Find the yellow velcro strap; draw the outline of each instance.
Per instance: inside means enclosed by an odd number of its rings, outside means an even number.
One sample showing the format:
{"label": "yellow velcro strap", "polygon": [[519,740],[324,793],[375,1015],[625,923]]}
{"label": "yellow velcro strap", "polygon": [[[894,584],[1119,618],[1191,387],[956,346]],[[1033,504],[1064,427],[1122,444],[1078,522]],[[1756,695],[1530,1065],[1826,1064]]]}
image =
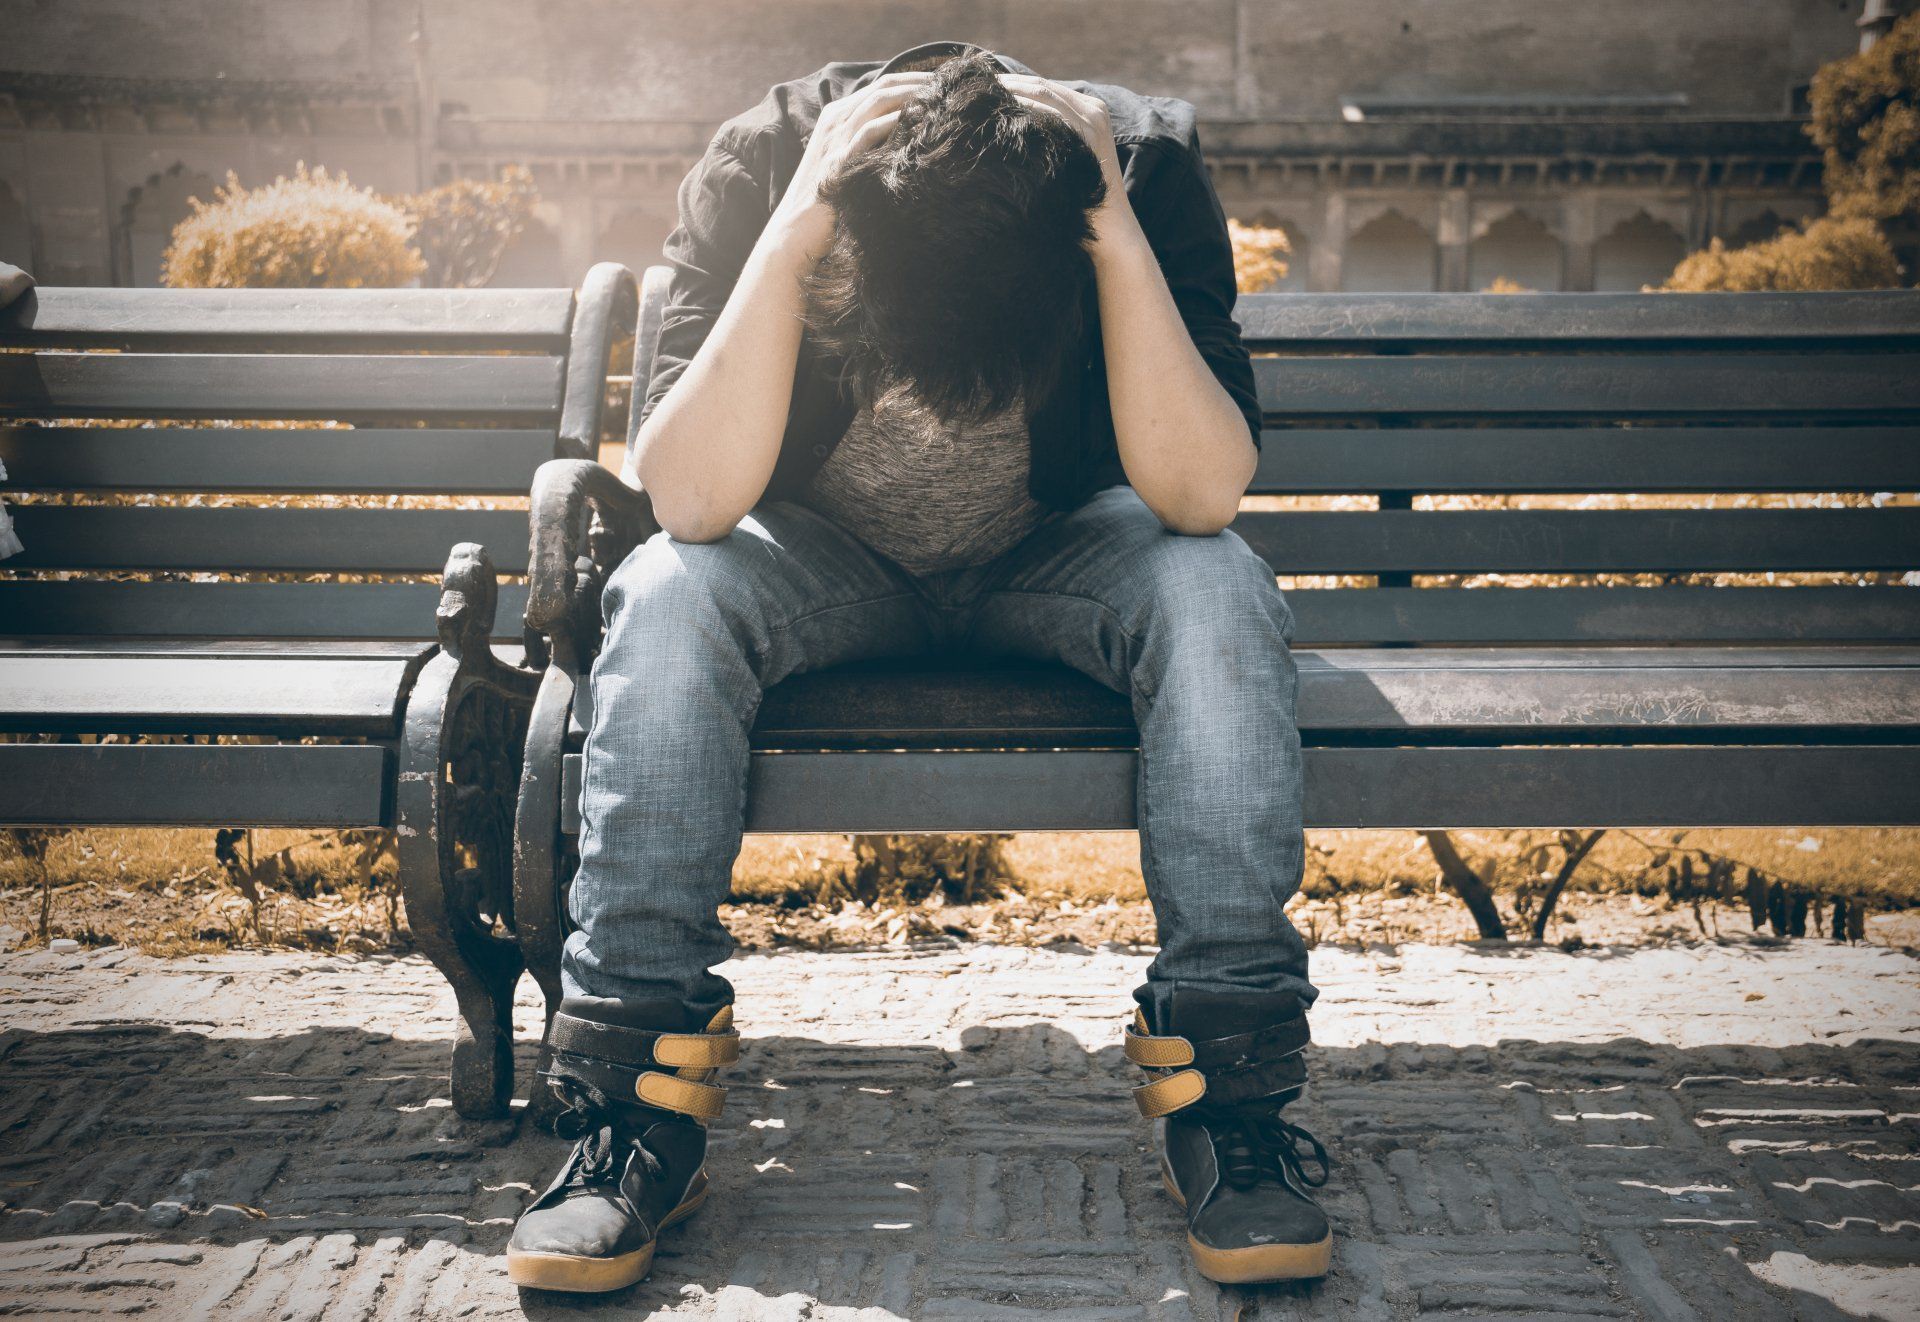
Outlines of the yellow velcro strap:
{"label": "yellow velcro strap", "polygon": [[1190,1040],[1175,1036],[1152,1036],[1128,1030],[1124,1042],[1124,1055],[1131,1063],[1148,1068],[1175,1068],[1191,1064],[1194,1059],[1194,1049]]}
{"label": "yellow velcro strap", "polygon": [[740,1051],[740,1040],[737,1032],[702,1034],[663,1034],[654,1041],[653,1057],[658,1064],[679,1068],[714,1069],[737,1061]]}
{"label": "yellow velcro strap", "polygon": [[639,1074],[636,1084],[636,1095],[642,1103],[684,1114],[703,1121],[712,1121],[722,1113],[726,1090],[718,1086],[696,1082],[671,1075],[653,1072]]}
{"label": "yellow velcro strap", "polygon": [[1133,1096],[1142,1115],[1150,1119],[1158,1118],[1188,1106],[1199,1100],[1206,1091],[1206,1079],[1198,1070],[1184,1070],[1180,1072],[1133,1089]]}

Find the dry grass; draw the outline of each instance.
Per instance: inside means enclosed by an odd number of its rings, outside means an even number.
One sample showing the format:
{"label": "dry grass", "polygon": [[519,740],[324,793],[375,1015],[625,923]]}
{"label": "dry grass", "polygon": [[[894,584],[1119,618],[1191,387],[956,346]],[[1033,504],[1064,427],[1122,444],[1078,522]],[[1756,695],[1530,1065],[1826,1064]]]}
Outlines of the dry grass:
{"label": "dry grass", "polygon": [[[256,945],[335,950],[387,949],[405,944],[403,912],[396,901],[390,860],[361,885],[344,840],[325,833],[260,831],[253,842],[260,856],[286,848],[288,865],[266,892],[258,918],[216,860],[210,831],[92,830],[67,833],[51,840],[45,864],[53,885],[51,934],[93,944],[126,944],[163,956]],[[846,836],[749,837],[735,868],[730,923],[749,944],[814,944],[898,932],[1032,939],[1150,941],[1151,926],[1133,833],[1017,834],[1006,843],[999,898],[971,906],[849,901],[854,852]],[[1549,937],[1597,939],[1589,915],[1617,900],[1672,911],[1653,853],[1679,843],[1759,869],[1813,895],[1861,900],[1875,913],[1920,905],[1920,829],[1610,832],[1580,870]],[[1465,939],[1473,934],[1463,908],[1436,886],[1437,868],[1418,834],[1395,831],[1311,831],[1308,870],[1295,921],[1317,939]],[[1518,903],[1539,880],[1526,874],[1521,856],[1541,832],[1456,832],[1460,847],[1489,880],[1516,934]],[[34,941],[42,890],[35,866],[15,853],[0,853],[0,947]],[[1681,908],[1673,922],[1685,929],[1697,925]]]}

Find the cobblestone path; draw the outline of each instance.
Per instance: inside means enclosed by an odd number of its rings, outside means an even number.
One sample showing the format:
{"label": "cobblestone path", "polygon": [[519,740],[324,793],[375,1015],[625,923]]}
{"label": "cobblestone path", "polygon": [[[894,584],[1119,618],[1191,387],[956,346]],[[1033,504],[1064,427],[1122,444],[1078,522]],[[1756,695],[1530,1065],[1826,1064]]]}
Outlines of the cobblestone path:
{"label": "cobblestone path", "polygon": [[[578,1314],[720,1318],[1409,1318],[1426,1314],[1679,1319],[1920,1317],[1920,961],[1885,949],[1796,945],[1510,952],[1448,947],[1316,952],[1315,1087],[1301,1116],[1335,1151],[1327,1202],[1340,1236],[1334,1276],[1315,1286],[1220,1292],[1188,1269],[1116,1042],[1143,959],[1133,954],[977,947],[937,952],[754,956],[730,964],[748,1043],[712,1156],[717,1195],[696,1220],[668,1234],[651,1280],[596,1302],[516,1293],[497,1257],[515,1215],[563,1151],[557,1139],[457,1122],[444,1100],[451,999],[424,960],[251,955],[158,962],[118,952],[0,956],[0,1314],[137,1313],[163,1318],[396,1319]],[[539,1014],[522,1003],[523,1071]]]}

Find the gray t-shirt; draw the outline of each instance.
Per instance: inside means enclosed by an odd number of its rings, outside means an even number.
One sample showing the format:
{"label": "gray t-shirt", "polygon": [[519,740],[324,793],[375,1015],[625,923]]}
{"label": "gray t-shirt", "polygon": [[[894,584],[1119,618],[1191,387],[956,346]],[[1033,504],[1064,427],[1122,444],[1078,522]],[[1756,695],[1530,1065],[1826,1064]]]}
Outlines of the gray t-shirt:
{"label": "gray t-shirt", "polygon": [[895,391],[858,411],[843,438],[816,474],[800,501],[830,518],[875,551],[918,576],[982,564],[1009,550],[1046,519],[1049,511],[1029,494],[1029,437],[1023,402],[1018,396],[1007,410],[974,423],[956,426]]}

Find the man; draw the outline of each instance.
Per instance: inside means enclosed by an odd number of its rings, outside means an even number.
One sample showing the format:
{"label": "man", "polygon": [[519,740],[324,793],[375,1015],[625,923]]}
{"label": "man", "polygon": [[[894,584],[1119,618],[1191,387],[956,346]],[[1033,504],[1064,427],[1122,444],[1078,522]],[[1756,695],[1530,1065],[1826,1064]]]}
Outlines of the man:
{"label": "man", "polygon": [[1164,1118],[1164,1178],[1188,1216],[1190,1249],[1203,1273],[1221,1281],[1266,1281],[1324,1274],[1331,1232],[1308,1190],[1325,1181],[1325,1149],[1278,1113],[1303,1087],[1309,985],[1303,943],[1282,912],[1302,873],[1301,780],[1288,609],[1267,566],[1226,528],[1254,471],[1260,419],[1250,363],[1230,314],[1235,295],[1229,240],[1186,103],[1082,82],[1048,82],[1012,59],[959,43],[933,43],[880,63],[836,63],[789,84],[723,126],[680,190],[680,222],[665,246],[674,272],[636,446],[637,473],[663,529],[616,569],[603,596],[607,639],[592,672],[580,850],[550,1078],[579,1139],[553,1183],[520,1219],[507,1253],[516,1283],[561,1290],[615,1290],[646,1274],[660,1229],[689,1215],[706,1196],[704,1125],[721,1110],[714,1072],[737,1055],[729,983],[711,971],[732,949],[717,916],[741,837],[750,726],[764,688],[797,671],[945,647],[1058,660],[1131,695],[1143,748],[1138,789],[1142,861],[1162,944],[1136,1000],[1126,1054],[1152,1076],[1135,1094],[1143,1114]]}

